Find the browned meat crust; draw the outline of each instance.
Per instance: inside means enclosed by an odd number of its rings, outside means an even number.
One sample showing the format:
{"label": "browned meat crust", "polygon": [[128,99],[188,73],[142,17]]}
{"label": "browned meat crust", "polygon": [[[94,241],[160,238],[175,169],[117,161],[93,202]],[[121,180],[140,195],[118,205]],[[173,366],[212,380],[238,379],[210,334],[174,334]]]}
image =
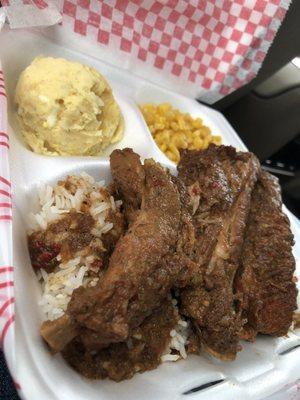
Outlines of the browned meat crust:
{"label": "browned meat crust", "polygon": [[126,226],[125,219],[122,213],[117,210],[113,212],[110,210],[109,214],[106,219],[107,222],[113,223],[113,228],[106,233],[102,235],[101,240],[104,250],[102,255],[103,265],[106,269],[109,264],[109,260],[118,240],[122,237],[126,230]]}
{"label": "browned meat crust", "polygon": [[95,353],[85,349],[81,342],[76,339],[69,344],[63,352],[63,355],[73,368],[87,378],[96,379],[103,379],[108,377],[113,380],[118,381],[131,378],[135,373],[153,369],[157,367],[161,361],[160,359],[170,339],[170,332],[174,327],[178,321],[179,317],[170,300],[166,300],[159,309],[155,310],[141,325],[133,330],[130,339],[126,342],[112,344],[107,348]]}
{"label": "browned meat crust", "polygon": [[294,328],[296,329],[300,328],[300,314],[299,312],[295,312],[293,316],[293,318]]}
{"label": "browned meat crust", "polygon": [[140,160],[140,157],[131,149],[127,148],[122,150],[116,150],[111,154],[110,159],[111,173],[113,178],[114,186],[117,195],[123,200],[126,218],[127,218],[128,222],[132,222],[135,217],[136,212],[140,209],[145,185],[145,172]]}
{"label": "browned meat crust", "polygon": [[182,312],[193,319],[203,344],[210,353],[224,360],[234,359],[239,348],[238,342],[241,325],[240,316],[235,313],[234,303],[233,280],[239,265],[244,232],[250,203],[251,193],[256,180],[259,164],[255,157],[249,153],[237,153],[233,148],[210,146],[206,151],[198,152],[183,152],[179,166],[179,178],[192,188],[189,193],[193,193],[193,188],[198,187],[200,197],[199,206],[194,215],[193,220],[196,233],[195,254],[195,260],[199,265],[199,273],[203,278],[203,283],[194,284],[181,292]]}
{"label": "browned meat crust", "polygon": [[254,340],[258,333],[268,334],[276,336],[281,336],[286,334],[291,324],[293,316],[293,311],[297,308],[296,303],[297,290],[293,278],[295,267],[295,261],[291,251],[293,243],[293,238],[287,216],[282,211],[280,188],[277,179],[265,171],[261,173],[252,195],[251,206],[243,250],[242,268],[237,277],[235,284],[237,295],[240,300],[240,307],[243,316],[247,322],[241,334],[242,338]]}
{"label": "browned meat crust", "polygon": [[64,348],[66,344],[76,337],[79,333],[79,326],[68,314],[64,314],[63,316],[55,320],[57,322],[49,321],[44,321],[41,327],[40,333],[42,337],[47,337],[47,342],[50,348],[54,353]]}

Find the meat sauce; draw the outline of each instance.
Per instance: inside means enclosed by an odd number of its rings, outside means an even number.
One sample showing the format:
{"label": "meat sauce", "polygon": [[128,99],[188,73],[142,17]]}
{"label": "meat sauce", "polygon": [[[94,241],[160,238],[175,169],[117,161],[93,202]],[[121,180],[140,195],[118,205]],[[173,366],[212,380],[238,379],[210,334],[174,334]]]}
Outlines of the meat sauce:
{"label": "meat sauce", "polygon": [[113,229],[102,236],[101,241],[92,234],[92,229],[95,224],[93,217],[88,212],[71,212],[57,221],[49,225],[45,231],[40,231],[32,233],[28,238],[28,246],[33,268],[37,270],[42,268],[50,274],[60,262],[56,259],[59,253],[63,262],[65,262],[75,257],[77,253],[83,250],[90,251],[98,256],[93,267],[102,269],[106,267],[115,244],[124,231],[124,218],[120,212],[110,212],[106,220],[113,223]]}
{"label": "meat sauce", "polygon": [[35,232],[28,237],[28,246],[32,264],[35,269],[44,268],[48,273],[52,272],[59,263],[56,257],[60,253],[63,261],[67,261],[73,257],[78,252],[90,244],[93,238],[91,231],[94,225],[94,220],[89,214],[83,213],[71,212],[61,219],[54,223],[50,224],[48,228],[44,231]]}
{"label": "meat sauce", "polygon": [[155,369],[161,362],[160,358],[164,351],[170,339],[170,332],[175,326],[178,320],[178,313],[170,300],[162,304],[161,308],[153,312],[151,316],[145,319],[143,323],[132,331],[129,339],[125,342],[112,344],[109,347],[98,352],[91,352],[86,350],[81,341],[77,338],[70,343],[62,353],[64,357],[71,366],[81,374],[86,377],[92,379],[100,379],[109,378],[118,381],[131,378],[135,373]]}

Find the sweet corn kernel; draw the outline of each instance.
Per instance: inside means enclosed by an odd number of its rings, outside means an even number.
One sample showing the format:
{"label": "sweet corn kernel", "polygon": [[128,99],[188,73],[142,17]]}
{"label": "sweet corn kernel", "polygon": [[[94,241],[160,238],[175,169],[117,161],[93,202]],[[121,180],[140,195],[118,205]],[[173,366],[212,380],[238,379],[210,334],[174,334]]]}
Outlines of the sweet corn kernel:
{"label": "sweet corn kernel", "polygon": [[203,125],[203,121],[199,118],[195,119],[193,122],[193,126],[196,128],[201,128]]}
{"label": "sweet corn kernel", "polygon": [[196,139],[195,137],[194,144],[194,145],[197,149],[202,147],[203,145],[203,140],[198,137]]}
{"label": "sweet corn kernel", "polygon": [[165,128],[165,125],[162,123],[155,123],[154,126],[155,130],[161,130]]}
{"label": "sweet corn kernel", "polygon": [[170,103],[165,103],[157,105],[150,103],[139,106],[151,133],[160,150],[165,153],[167,157],[177,164],[180,160],[180,149],[199,150],[205,149],[212,143],[219,145],[222,141],[220,136],[213,136],[209,127],[205,126],[201,118],[192,118],[190,114],[181,112],[178,110],[173,108]]}
{"label": "sweet corn kernel", "polygon": [[219,136],[214,136],[212,142],[213,143],[217,145],[220,145],[222,141],[221,137]]}
{"label": "sweet corn kernel", "polygon": [[177,133],[173,140],[174,145],[179,149],[182,148],[182,149],[186,149],[188,146],[188,144],[184,138],[184,135],[180,133]]}
{"label": "sweet corn kernel", "polygon": [[165,153],[167,149],[167,145],[164,143],[159,146],[161,151]]}
{"label": "sweet corn kernel", "polygon": [[174,154],[175,158],[180,158],[180,156],[178,148],[172,143],[170,143],[169,146],[170,151]]}

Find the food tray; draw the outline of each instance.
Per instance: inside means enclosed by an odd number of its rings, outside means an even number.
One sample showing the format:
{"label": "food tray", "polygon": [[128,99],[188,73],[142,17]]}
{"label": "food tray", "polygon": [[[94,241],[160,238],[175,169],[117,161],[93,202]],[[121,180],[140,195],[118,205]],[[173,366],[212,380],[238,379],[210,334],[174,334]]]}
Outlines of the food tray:
{"label": "food tray", "polygon": [[[10,223],[2,228],[1,252],[6,252],[6,259],[11,259],[14,266],[14,278],[10,276],[12,268],[6,270],[0,279],[14,281],[14,294],[12,284],[7,285],[5,294],[0,300],[0,305],[15,294],[15,323],[6,324],[9,318],[14,319],[6,312],[0,316],[2,325],[6,325],[3,344],[6,357],[21,398],[28,400],[71,400],[94,399],[129,400],[142,398],[146,400],[155,399],[199,399],[203,400],[262,399],[299,378],[300,362],[300,331],[290,332],[286,338],[259,337],[255,344],[245,343],[235,362],[222,362],[207,355],[193,356],[175,363],[165,363],[156,370],[136,375],[130,380],[117,383],[110,381],[89,381],[76,373],[58,356],[51,356],[39,335],[41,312],[38,305],[40,288],[30,264],[26,240],[27,214],[37,207],[37,187],[43,183],[53,183],[68,174],[85,171],[98,179],[110,180],[108,155],[114,148],[131,147],[144,158],[152,157],[172,169],[175,165],[163,155],[155,144],[137,107],[136,103],[166,101],[186,112],[203,119],[205,124],[209,126],[214,134],[222,136],[223,144],[230,144],[241,150],[247,149],[232,128],[221,114],[192,100],[162,89],[91,57],[62,46],[57,37],[55,42],[34,32],[4,30],[1,34],[0,58],[4,72],[8,105],[8,131],[10,139],[10,168],[13,196],[13,250],[10,254]],[[49,157],[37,155],[26,149],[17,131],[14,113],[13,97],[18,75],[39,54],[63,57],[91,65],[100,71],[108,78],[125,118],[126,128],[124,139],[108,149],[104,157]],[[295,257],[300,259],[300,234],[296,219],[288,212],[296,241],[294,251]],[[0,171],[1,176],[8,171]]]}

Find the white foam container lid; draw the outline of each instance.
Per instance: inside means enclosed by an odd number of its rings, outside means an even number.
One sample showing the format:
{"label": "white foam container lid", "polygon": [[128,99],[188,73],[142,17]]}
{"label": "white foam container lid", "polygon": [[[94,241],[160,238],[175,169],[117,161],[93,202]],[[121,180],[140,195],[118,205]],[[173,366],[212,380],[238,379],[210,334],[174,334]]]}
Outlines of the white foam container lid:
{"label": "white foam container lid", "polygon": [[[155,370],[136,375],[130,380],[117,383],[110,381],[89,381],[72,370],[59,355],[51,356],[38,333],[42,317],[38,303],[42,293],[30,263],[26,240],[27,214],[37,208],[37,187],[43,183],[53,183],[68,174],[85,171],[99,180],[105,179],[108,183],[110,177],[108,155],[115,148],[131,147],[144,158],[151,157],[173,169],[174,165],[160,151],[154,142],[137,107],[138,103],[153,102],[157,103],[168,102],[195,117],[201,117],[214,134],[221,136],[224,144],[235,146],[238,150],[246,150],[245,146],[232,128],[221,114],[195,101],[165,90],[106,64],[97,59],[67,48],[59,43],[30,31],[5,31],[1,33],[0,55],[6,80],[8,100],[10,145],[10,163],[14,202],[13,215],[13,254],[16,306],[15,337],[10,349],[14,356],[9,357],[11,372],[21,385],[20,396],[27,400],[105,400],[162,399],[166,400],[183,399],[216,400],[249,399],[253,400],[265,398],[300,377],[300,346],[300,331],[295,331],[282,338],[259,337],[254,344],[242,342],[243,349],[234,362],[222,362],[205,354],[193,356],[175,363],[164,363]],[[124,115],[126,128],[123,140],[108,149],[104,157],[48,157],[35,154],[26,148],[17,130],[13,99],[16,83],[20,73],[35,57],[41,54],[67,58],[91,65],[105,75],[113,88],[115,95]],[[296,240],[294,251],[296,259],[300,259],[300,234],[297,220],[288,213]],[[222,382],[187,395],[183,393],[211,382],[221,380]]]}

